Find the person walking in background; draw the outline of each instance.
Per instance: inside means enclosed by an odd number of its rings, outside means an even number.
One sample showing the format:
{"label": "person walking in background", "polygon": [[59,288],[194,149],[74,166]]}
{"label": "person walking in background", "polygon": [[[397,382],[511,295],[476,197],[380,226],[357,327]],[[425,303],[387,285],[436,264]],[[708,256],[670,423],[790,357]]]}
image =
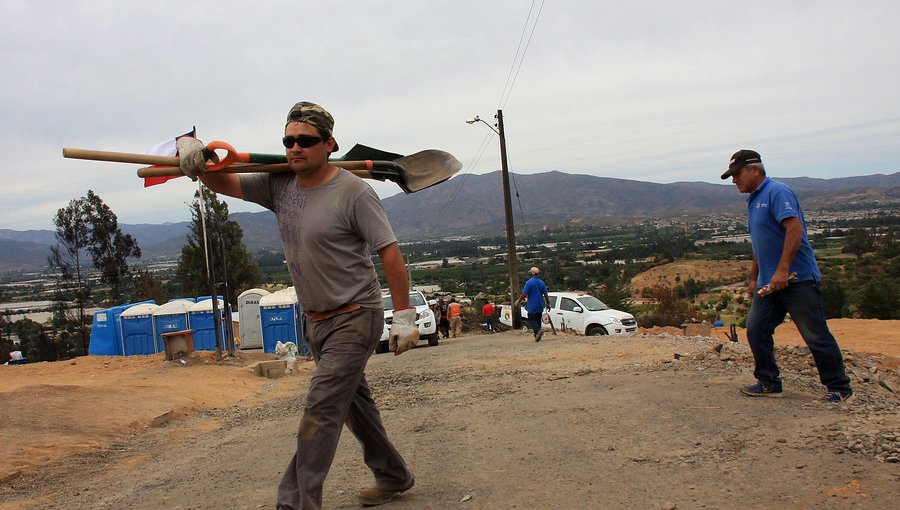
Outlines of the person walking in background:
{"label": "person walking in background", "polygon": [[805,220],[796,195],[784,184],[768,178],[759,154],[752,150],[740,150],[732,156],[727,171],[720,176],[723,180],[730,177],[741,193],[748,193],[748,221],[753,257],[747,292],[752,301],[747,324],[747,338],[754,357],[756,383],[740,389],[743,394],[754,397],[782,397],[782,381],[774,354],[774,329],[790,314],[813,357],[821,382],[828,389],[822,401],[839,403],[848,400],[853,394],[849,378],[846,373],[841,351],[826,322],[821,291],[821,276],[806,230]]}
{"label": "person walking in background", "polygon": [[482,312],[485,323],[487,328],[490,333],[495,333],[494,324],[494,307],[488,300],[482,308]]}
{"label": "person walking in background", "polygon": [[438,303],[439,303],[439,317],[438,327],[444,339],[449,338],[450,334],[449,311],[449,305],[441,299]]}
{"label": "person walking in background", "polygon": [[462,328],[461,309],[462,308],[461,304],[456,301],[455,298],[451,298],[448,308],[448,314],[451,333],[451,337],[460,337]]}
{"label": "person walking in background", "polygon": [[428,301],[429,307],[433,315],[436,326],[436,333],[439,337],[440,333],[440,304],[438,300],[434,299]]}
{"label": "person walking in background", "polygon": [[359,491],[358,502],[366,507],[382,504],[414,486],[414,476],[388,437],[365,377],[365,368],[380,339],[384,323],[378,277],[369,250],[378,253],[395,306],[389,334],[389,347],[397,355],[417,345],[416,308],[408,306],[409,282],[399,245],[377,195],[369,185],[348,171],[329,164],[328,157],[339,148],[333,134],[334,118],[323,107],[309,102],[297,102],[288,112],[282,140],[291,172],[242,175],[207,171],[205,146],[194,138],[182,137],[177,142],[183,174],[202,181],[210,190],[256,203],[275,212],[289,272],[304,311],[307,338],[316,366],[311,376],[296,439],[296,451],[284,471],[276,496],[277,510],[321,509],[324,485],[345,424],[362,446],[364,461],[375,477],[375,486]]}
{"label": "person walking in background", "polygon": [[724,323],[721,319],[717,314],[715,321],[712,323],[711,327],[713,328],[724,327]]}
{"label": "person walking in background", "polygon": [[519,298],[514,304],[513,313],[517,313],[521,302],[525,299],[525,307],[529,324],[534,333],[534,338],[535,342],[539,342],[542,338],[543,332],[541,328],[542,324],[542,316],[545,308],[549,309],[549,298],[547,288],[543,280],[539,277],[540,271],[538,267],[532,267],[529,271],[531,277],[526,282]]}

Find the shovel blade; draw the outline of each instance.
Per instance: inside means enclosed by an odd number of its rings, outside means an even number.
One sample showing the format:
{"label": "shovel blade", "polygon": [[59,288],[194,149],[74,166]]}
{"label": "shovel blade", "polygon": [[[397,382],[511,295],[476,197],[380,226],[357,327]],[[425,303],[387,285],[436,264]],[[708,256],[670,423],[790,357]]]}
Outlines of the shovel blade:
{"label": "shovel blade", "polygon": [[428,149],[393,161],[402,167],[400,177],[403,181],[400,186],[408,193],[413,193],[445,181],[454,175],[462,168],[462,164],[450,153],[435,149]]}

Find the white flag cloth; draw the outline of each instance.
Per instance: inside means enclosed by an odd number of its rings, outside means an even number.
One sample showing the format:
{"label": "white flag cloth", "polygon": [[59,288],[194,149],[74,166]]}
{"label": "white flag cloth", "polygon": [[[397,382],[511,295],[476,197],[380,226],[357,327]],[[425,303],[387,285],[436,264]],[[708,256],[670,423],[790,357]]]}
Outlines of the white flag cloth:
{"label": "white flag cloth", "polygon": [[149,147],[145,150],[145,154],[150,155],[175,156],[177,155],[176,142],[178,139],[186,136],[195,137],[196,129],[194,128],[193,130],[184,134],[168,140],[156,145]]}

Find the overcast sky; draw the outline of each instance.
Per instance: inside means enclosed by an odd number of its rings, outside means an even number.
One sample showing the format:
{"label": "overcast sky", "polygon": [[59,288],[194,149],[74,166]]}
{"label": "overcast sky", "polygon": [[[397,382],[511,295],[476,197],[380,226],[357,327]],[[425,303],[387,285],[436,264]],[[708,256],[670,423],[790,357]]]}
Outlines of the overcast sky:
{"label": "overcast sky", "polygon": [[[62,159],[62,147],[137,152],[196,127],[201,140],[226,140],[242,151],[280,154],[285,112],[299,99],[323,104],[336,117],[335,136],[344,151],[357,142],[406,155],[432,147],[452,152],[465,165],[461,173],[486,173],[500,169],[498,138],[484,124],[466,125],[465,120],[477,114],[492,124],[498,106],[503,108],[511,172],[527,174],[551,170],[654,182],[697,181],[718,182],[732,151],[752,147],[761,153],[771,176],[836,177],[900,172],[900,1],[582,1],[478,0],[428,1],[178,1],[0,0],[0,73],[0,145],[4,183],[0,190],[0,229],[49,229],[56,210],[92,189],[115,211],[121,223],[159,223],[189,220],[188,205],[197,186],[184,178],[144,190],[135,165]],[[258,211],[257,206],[229,200],[231,211]],[[383,198],[399,191],[393,184],[374,185]]]}

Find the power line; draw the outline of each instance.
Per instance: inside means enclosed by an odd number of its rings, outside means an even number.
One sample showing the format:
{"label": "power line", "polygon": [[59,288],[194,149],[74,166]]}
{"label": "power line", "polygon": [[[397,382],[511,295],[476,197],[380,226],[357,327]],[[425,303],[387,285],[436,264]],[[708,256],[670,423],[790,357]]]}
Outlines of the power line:
{"label": "power line", "polygon": [[472,171],[483,156],[488,146],[488,142],[491,137],[491,133],[486,133],[479,148],[469,163],[461,173],[458,178],[453,179],[451,182],[456,182],[457,184],[439,209],[442,217],[461,190]]}
{"label": "power line", "polygon": [[[519,51],[530,21],[534,6],[536,0],[533,0],[527,17],[523,27],[523,31],[518,44],[516,54],[514,58],[502,92],[498,108],[503,110],[508,102],[520,71],[532,39],[541,13],[544,5],[544,0],[542,0],[537,13],[531,26],[531,31],[526,42],[525,47],[521,54],[521,58],[519,58]],[[518,66],[515,65],[518,58]],[[513,76],[513,69],[515,69],[515,73]],[[512,80],[510,83],[510,76],[512,76]],[[506,97],[504,100],[504,93]]]}
{"label": "power line", "polygon": [[510,85],[511,78],[513,74],[513,71],[516,67],[516,62],[518,59],[527,28],[534,6],[534,0],[533,0],[521,34],[515,55],[510,67],[505,84],[501,92],[499,102],[498,100],[498,105],[503,104],[504,95],[507,93],[507,89]]}

